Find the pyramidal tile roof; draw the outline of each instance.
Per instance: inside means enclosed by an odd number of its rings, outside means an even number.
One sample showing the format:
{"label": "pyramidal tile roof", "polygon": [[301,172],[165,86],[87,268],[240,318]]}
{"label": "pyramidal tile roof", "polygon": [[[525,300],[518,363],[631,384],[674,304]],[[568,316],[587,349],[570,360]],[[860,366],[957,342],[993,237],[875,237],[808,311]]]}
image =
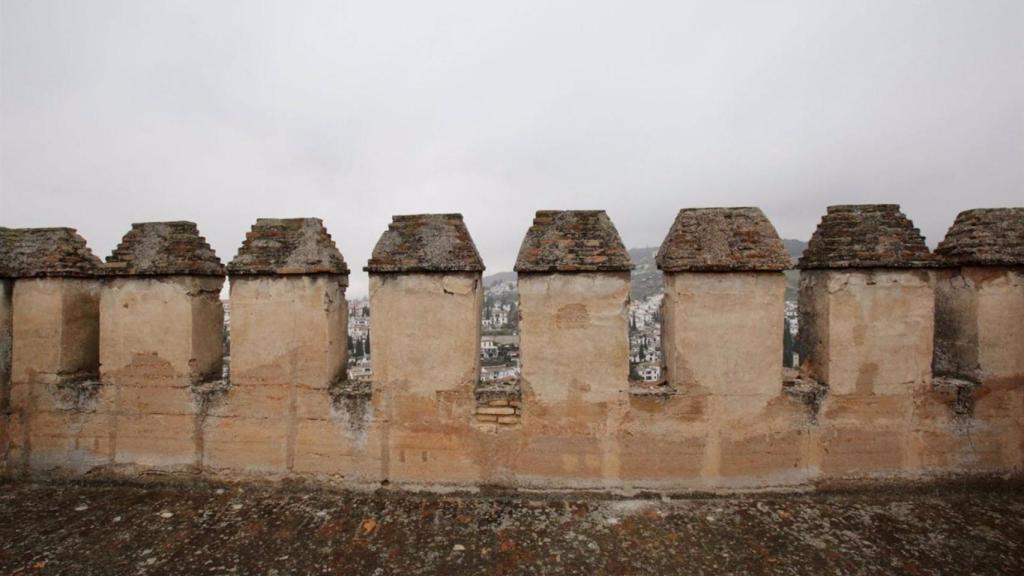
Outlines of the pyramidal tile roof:
{"label": "pyramidal tile roof", "polygon": [[97,275],[103,262],[90,251],[84,238],[71,228],[57,227],[53,228],[0,228],[0,277],[13,278],[52,277],[91,277]]}
{"label": "pyramidal tile roof", "polygon": [[730,208],[694,208],[680,210],[656,257],[657,266],[665,272],[702,271],[712,272],[725,271],[781,271],[791,267],[792,263],[780,237],[771,223],[759,208],[751,207]]}
{"label": "pyramidal tile roof", "polygon": [[347,274],[349,270],[340,252],[319,218],[298,218],[280,219],[260,218],[252,227],[235,257],[228,265],[228,272],[232,275]]}
{"label": "pyramidal tile roof", "polygon": [[941,263],[947,265],[1024,266],[1024,207],[1009,208],[973,209],[959,213],[946,235],[935,251]]}
{"label": "pyramidal tile roof", "polygon": [[545,211],[538,211],[522,243],[514,269],[518,272],[579,272],[602,271],[627,271],[633,269],[633,263],[615,227],[604,210],[593,210]]}
{"label": "pyramidal tile roof", "polygon": [[920,232],[900,210],[898,205],[848,205],[830,206],[818,226],[797,266],[801,269],[883,268],[916,268],[933,267],[937,262],[928,249]]}
{"label": "pyramidal tile roof", "polygon": [[393,215],[392,221],[375,246],[365,271],[375,273],[449,272],[479,272],[484,270],[484,265],[460,214]]}
{"label": "pyramidal tile roof", "polygon": [[103,270],[105,275],[195,275],[220,276],[225,273],[224,266],[203,237],[199,233],[195,223],[184,221],[135,223],[107,260]]}

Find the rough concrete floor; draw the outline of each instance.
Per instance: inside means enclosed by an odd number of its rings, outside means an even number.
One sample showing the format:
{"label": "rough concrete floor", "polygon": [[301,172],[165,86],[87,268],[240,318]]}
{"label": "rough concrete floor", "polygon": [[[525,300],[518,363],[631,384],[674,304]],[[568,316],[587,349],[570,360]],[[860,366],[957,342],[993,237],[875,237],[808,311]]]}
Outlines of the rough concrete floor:
{"label": "rough concrete floor", "polygon": [[324,491],[229,485],[0,483],[0,574],[363,574],[1024,574],[1024,493],[1017,487],[935,487],[926,489],[688,498],[613,499],[579,495],[441,495],[380,490],[374,493]]}

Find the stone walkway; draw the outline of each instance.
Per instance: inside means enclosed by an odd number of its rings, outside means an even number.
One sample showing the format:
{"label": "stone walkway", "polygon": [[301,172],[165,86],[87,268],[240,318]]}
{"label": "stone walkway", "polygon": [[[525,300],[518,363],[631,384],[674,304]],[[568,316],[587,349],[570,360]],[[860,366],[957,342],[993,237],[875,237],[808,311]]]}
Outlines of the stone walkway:
{"label": "stone walkway", "polygon": [[383,490],[365,493],[227,485],[0,483],[0,574],[242,574],[246,575],[321,574],[816,574],[1024,574],[1024,492],[1016,485],[969,489],[961,486],[876,491],[677,498],[619,499],[579,495],[440,495]]}

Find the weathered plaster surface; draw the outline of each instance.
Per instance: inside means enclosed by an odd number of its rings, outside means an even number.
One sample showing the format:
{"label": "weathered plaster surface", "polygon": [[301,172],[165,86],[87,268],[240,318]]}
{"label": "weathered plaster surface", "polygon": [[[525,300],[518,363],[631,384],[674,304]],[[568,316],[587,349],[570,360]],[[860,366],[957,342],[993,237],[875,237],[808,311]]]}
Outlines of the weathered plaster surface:
{"label": "weathered plaster surface", "polygon": [[99,300],[98,282],[91,279],[39,278],[15,280],[13,289],[11,321],[13,342],[7,435],[6,465],[9,470],[25,470],[29,468],[63,468],[81,470],[105,458],[109,451],[106,439],[84,414],[96,410],[99,332],[98,316]]}
{"label": "weathered plaster surface", "polygon": [[[662,328],[668,381],[677,394],[658,405],[653,400],[633,399],[633,408],[645,408],[629,421],[646,424],[629,428],[630,437],[640,454],[635,457],[637,478],[671,483],[680,476],[689,477],[694,486],[750,486],[762,482],[782,484],[805,480],[804,462],[807,442],[803,436],[809,415],[801,402],[782,393],[782,337],[785,279],[780,272],[749,272],[705,273],[666,273]],[[652,448],[652,455],[684,449],[679,458],[687,467],[668,467],[654,456],[641,454]],[[672,446],[688,439],[687,446]]]}
{"label": "weathered plaster surface", "polygon": [[479,477],[479,463],[468,446],[475,407],[473,392],[479,373],[480,320],[483,294],[480,272],[462,273],[431,273],[371,274],[369,292],[371,315],[371,352],[374,366],[373,389],[374,418],[384,426],[386,437],[380,440],[383,476],[399,481],[418,482],[450,482],[471,481]]}
{"label": "weathered plaster surface", "polygon": [[1009,269],[965,268],[963,272],[965,276],[970,277],[977,288],[977,299],[979,360],[984,381],[989,382],[1006,381],[1024,385],[1024,268]]}
{"label": "weathered plaster surface", "polygon": [[628,314],[629,272],[607,273],[559,273],[521,274],[518,281],[521,337],[520,350],[524,385],[530,400],[540,405],[556,406],[571,403],[590,404],[619,401],[628,389],[629,367]]}
{"label": "weathered plaster surface", "polygon": [[783,353],[782,330],[784,313],[785,277],[777,272],[752,273],[690,273],[665,275],[665,297],[663,305],[663,343],[669,382],[679,390],[688,390],[698,387],[710,394],[730,396],[776,395],[780,392]]}
{"label": "weathered plaster surface", "polygon": [[933,369],[934,376],[960,379],[977,383],[981,377],[978,342],[977,290],[970,278],[963,275],[959,269],[937,271],[935,286],[935,327]]}
{"label": "weathered plaster surface", "polygon": [[586,272],[582,273],[532,273],[519,275],[520,345],[524,405],[522,446],[515,464],[516,474],[527,481],[542,484],[557,483],[572,477],[574,483],[593,486],[618,485],[622,467],[619,431],[628,401],[629,374],[628,359],[628,326],[629,272]]}
{"label": "weathered plaster surface", "polygon": [[[477,423],[474,390],[478,373],[482,290],[479,273],[371,274],[373,384],[344,382],[346,323],[344,283],[335,276],[246,277],[232,284],[232,383],[220,382],[221,320],[217,277],[112,278],[100,291],[89,280],[17,280],[13,296],[14,355],[5,462],[8,472],[107,468],[117,474],[156,470],[223,477],[299,477],[328,482],[524,486],[544,488],[706,489],[792,485],[826,479],[1020,471],[1024,394],[1019,378],[1021,283],[1019,273],[985,268],[937,278],[935,300],[929,271],[804,271],[801,288],[802,338],[813,345],[806,369],[828,386],[819,403],[782,390],[781,339],[784,280],[778,273],[667,273],[663,342],[673,390],[644,395],[628,388],[628,273],[521,274],[522,423],[499,430]],[[966,389],[939,385],[931,379],[933,325],[954,326],[955,347],[980,367],[978,385]],[[97,312],[102,385],[60,386],[95,368]]]}
{"label": "weathered plaster surface", "polygon": [[[319,455],[298,442],[299,429],[307,420],[327,421],[331,400],[329,386],[345,375],[347,348],[347,312],[344,277],[333,275],[235,277],[231,283],[232,322],[231,331],[231,386],[223,396],[213,399],[204,422],[204,462],[209,468],[280,474],[308,466],[307,460]],[[341,440],[345,436],[337,429],[329,437]]]}
{"label": "weathered plaster surface", "polygon": [[371,346],[374,362],[374,380],[382,387],[400,387],[409,394],[430,395],[439,390],[471,390],[478,376],[480,336],[479,320],[482,304],[482,287],[479,273],[456,273],[452,274],[372,274],[370,278]]}
{"label": "weathered plaster surface", "polygon": [[6,414],[9,407],[9,401],[11,369],[12,337],[12,310],[13,280],[0,279],[0,412]]}
{"label": "weathered plaster surface", "polygon": [[960,378],[971,382],[992,384],[1024,382],[1024,273],[1018,269],[999,267],[966,267],[938,272],[936,291],[935,371],[937,376]]}
{"label": "weathered plaster surface", "polygon": [[917,463],[921,469],[930,471],[963,469],[988,470],[1020,469],[1024,435],[1024,277],[1019,268],[988,266],[942,270],[937,273],[936,292],[935,371],[936,383],[917,405],[921,420],[933,424],[917,433],[915,441],[922,453]]}
{"label": "weathered plaster surface", "polygon": [[[801,306],[813,312],[806,327],[819,336],[819,343],[812,345],[810,358],[814,374],[828,384],[831,394],[898,394],[906,392],[913,386],[929,382],[931,377],[934,321],[934,299],[929,270],[889,270],[877,269],[836,271],[808,270],[801,273]],[[808,302],[807,296],[812,294],[815,302]],[[827,332],[827,340],[820,337]]]}
{"label": "weathered plaster surface", "polygon": [[107,279],[103,286],[100,308],[101,328],[101,377],[105,394],[114,394],[111,402],[113,414],[111,435],[114,439],[114,461],[117,465],[192,468],[200,463],[203,446],[200,413],[204,405],[194,392],[195,386],[220,378],[223,347],[223,308],[218,297],[224,278],[209,276],[167,276],[163,277],[124,277]]}

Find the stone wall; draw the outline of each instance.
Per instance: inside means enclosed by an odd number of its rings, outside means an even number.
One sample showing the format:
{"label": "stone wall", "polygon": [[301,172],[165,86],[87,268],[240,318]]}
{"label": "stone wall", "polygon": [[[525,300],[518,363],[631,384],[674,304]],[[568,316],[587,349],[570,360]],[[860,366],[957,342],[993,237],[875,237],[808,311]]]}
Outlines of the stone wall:
{"label": "stone wall", "polygon": [[12,299],[13,353],[9,394],[11,411],[8,431],[9,453],[7,469],[22,470],[38,467],[58,467],[81,472],[103,461],[109,454],[109,444],[104,427],[94,415],[101,409],[98,397],[99,335],[99,286],[95,280],[79,278],[41,277],[16,280]]}
{"label": "stone wall", "polygon": [[[522,380],[486,386],[479,381],[483,263],[459,214],[396,216],[369,258],[373,381],[346,381],[348,265],[318,219],[259,219],[226,268],[189,222],[136,223],[104,264],[71,229],[0,230],[0,456],[4,474],[174,475],[226,479],[299,479],[348,485],[495,486],[568,489],[659,490],[757,488],[834,482],[1020,472],[1024,445],[1024,213],[1016,209],[964,212],[934,255],[897,206],[830,206],[800,263],[800,338],[806,350],[800,371],[782,371],[783,270],[791,265],[772,224],[754,207],[681,210],[656,259],[665,276],[662,334],[666,380],[654,384],[629,381],[628,346],[629,257],[613,224],[603,211],[540,211],[527,232],[518,257]],[[231,366],[223,371],[223,314],[219,294],[226,274],[231,280]]]}
{"label": "stone wall", "polygon": [[11,370],[12,338],[12,324],[13,316],[12,312],[13,282],[5,278],[0,278],[0,413],[6,414],[9,409],[9,394]]}

